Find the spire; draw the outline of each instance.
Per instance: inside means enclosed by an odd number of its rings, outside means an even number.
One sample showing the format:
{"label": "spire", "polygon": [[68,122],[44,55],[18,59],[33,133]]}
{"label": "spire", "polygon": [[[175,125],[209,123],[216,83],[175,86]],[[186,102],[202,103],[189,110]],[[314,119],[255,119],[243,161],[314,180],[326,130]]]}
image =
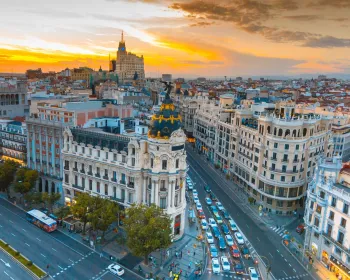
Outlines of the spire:
{"label": "spire", "polygon": [[124,42],[124,35],[122,30],[121,41],[122,42]]}

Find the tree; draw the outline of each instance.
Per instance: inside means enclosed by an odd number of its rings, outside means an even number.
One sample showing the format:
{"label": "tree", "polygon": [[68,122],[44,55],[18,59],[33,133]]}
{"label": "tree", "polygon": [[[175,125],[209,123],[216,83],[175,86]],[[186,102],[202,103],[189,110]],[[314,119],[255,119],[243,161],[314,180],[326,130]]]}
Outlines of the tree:
{"label": "tree", "polygon": [[45,192],[43,193],[42,194],[42,199],[47,207],[52,214],[53,212],[53,207],[61,198],[61,194],[59,193],[52,193],[50,194],[46,192]]}
{"label": "tree", "polygon": [[89,207],[91,207],[92,198],[89,194],[85,193],[82,193],[78,195],[76,199],[76,203],[71,206],[71,212],[73,216],[79,219],[83,222],[83,234],[85,234],[86,226],[86,225],[88,221]]}
{"label": "tree", "polygon": [[144,263],[148,264],[148,257],[150,253],[158,249],[167,248],[171,243],[171,236],[172,232],[171,227],[171,219],[162,209],[155,205],[147,206],[143,204],[134,204],[126,210],[126,217],[124,220],[124,226],[126,233],[128,246],[134,255],[146,258]]}
{"label": "tree", "polygon": [[25,168],[21,168],[17,170],[16,175],[16,182],[14,186],[14,190],[22,195],[22,197],[26,194],[30,192],[34,187],[38,178],[38,173],[36,170],[32,170]]}
{"label": "tree", "polygon": [[66,206],[62,207],[58,209],[57,210],[54,214],[58,217],[58,218],[63,219],[68,216],[71,212],[70,208],[69,206]]}
{"label": "tree", "polygon": [[107,200],[106,200],[99,212],[100,212],[99,219],[98,229],[102,231],[102,241],[104,238],[105,233],[109,227],[113,222],[117,221],[117,217],[119,210],[119,208],[117,204],[111,201]]}
{"label": "tree", "polygon": [[43,203],[42,196],[42,194],[37,192],[32,192],[24,194],[24,199],[28,202],[30,206],[33,204],[38,204]]}
{"label": "tree", "polygon": [[7,193],[8,198],[10,198],[10,193],[9,188],[11,184],[14,180],[16,171],[18,169],[19,165],[17,162],[9,160],[7,160],[3,163],[5,164],[0,165],[0,191],[6,191]]}

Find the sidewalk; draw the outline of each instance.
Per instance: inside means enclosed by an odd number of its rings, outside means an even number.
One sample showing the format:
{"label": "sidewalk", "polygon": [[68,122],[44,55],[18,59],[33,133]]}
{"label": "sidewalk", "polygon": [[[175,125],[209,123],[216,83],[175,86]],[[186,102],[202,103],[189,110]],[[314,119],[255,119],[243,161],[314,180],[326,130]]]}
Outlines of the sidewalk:
{"label": "sidewalk", "polygon": [[248,201],[249,194],[245,193],[242,187],[241,187],[231,179],[227,179],[225,173],[219,169],[216,169],[212,163],[206,159],[206,155],[202,154],[198,154],[198,152],[193,150],[189,147],[189,152],[195,155],[201,159],[202,164],[209,165],[212,171],[219,175],[229,188],[234,189],[235,187],[237,191],[235,193],[240,200],[252,211],[254,215],[267,225],[270,226],[275,226],[286,227],[293,222],[298,219],[298,215],[304,213],[299,213],[295,216],[284,216],[271,213],[264,212],[260,213],[259,208],[260,204],[250,204]]}

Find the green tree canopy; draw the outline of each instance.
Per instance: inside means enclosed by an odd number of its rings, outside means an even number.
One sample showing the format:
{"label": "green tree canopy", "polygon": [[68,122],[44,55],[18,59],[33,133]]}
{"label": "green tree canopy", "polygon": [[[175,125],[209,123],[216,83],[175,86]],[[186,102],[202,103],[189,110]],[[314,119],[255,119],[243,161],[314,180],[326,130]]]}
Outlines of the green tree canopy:
{"label": "green tree canopy", "polygon": [[15,177],[16,171],[19,167],[20,166],[17,162],[9,160],[7,160],[1,165],[0,166],[0,191],[6,191],[9,198],[10,195],[9,190],[9,188]]}
{"label": "green tree canopy", "polygon": [[76,201],[71,207],[71,212],[73,216],[79,219],[83,222],[83,234],[85,234],[86,226],[86,225],[88,221],[88,216],[92,201],[92,197],[89,194],[85,193],[81,193],[76,197]]}
{"label": "green tree canopy", "polygon": [[147,265],[148,263],[148,257],[150,253],[158,249],[167,248],[171,243],[171,236],[172,232],[171,227],[171,219],[162,209],[155,205],[147,206],[143,204],[134,204],[126,210],[126,217],[124,220],[124,226],[127,237],[127,244],[134,255],[144,257]]}
{"label": "green tree canopy", "polygon": [[61,198],[61,194],[59,193],[49,193],[46,192],[42,193],[42,199],[46,206],[49,210],[52,214],[53,212],[53,207]]}

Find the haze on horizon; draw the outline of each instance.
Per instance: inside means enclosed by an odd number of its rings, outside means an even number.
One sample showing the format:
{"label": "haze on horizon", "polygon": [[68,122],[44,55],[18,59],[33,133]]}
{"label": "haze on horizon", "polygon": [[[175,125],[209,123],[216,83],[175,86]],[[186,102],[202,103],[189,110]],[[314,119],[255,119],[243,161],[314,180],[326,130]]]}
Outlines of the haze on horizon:
{"label": "haze on horizon", "polygon": [[27,69],[41,68],[45,71],[58,71],[63,69],[84,66],[107,69],[109,53],[114,59],[122,29],[124,30],[127,50],[145,57],[145,69],[147,75],[166,73],[184,77],[193,75],[214,76],[278,75],[283,76],[320,73],[350,74],[350,0],[344,0],[218,0],[214,1],[206,0],[97,0],[62,0],[58,2],[35,0],[28,2],[24,0],[4,0],[0,14],[0,23],[3,27],[0,32],[0,72],[23,72]]}

